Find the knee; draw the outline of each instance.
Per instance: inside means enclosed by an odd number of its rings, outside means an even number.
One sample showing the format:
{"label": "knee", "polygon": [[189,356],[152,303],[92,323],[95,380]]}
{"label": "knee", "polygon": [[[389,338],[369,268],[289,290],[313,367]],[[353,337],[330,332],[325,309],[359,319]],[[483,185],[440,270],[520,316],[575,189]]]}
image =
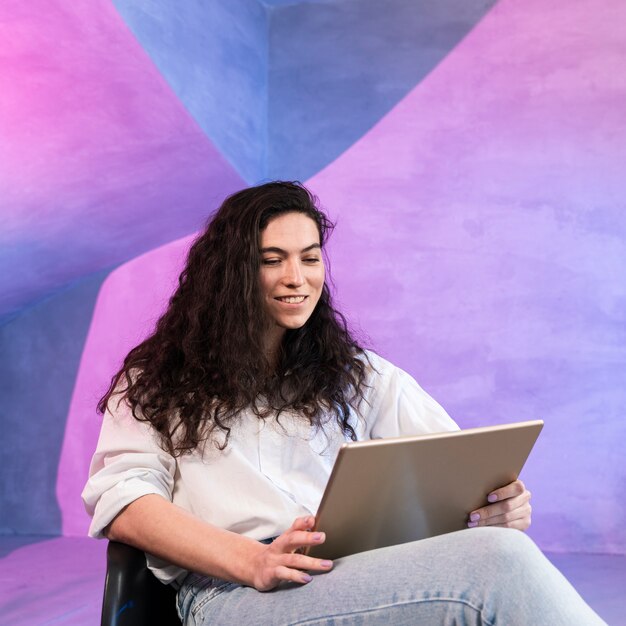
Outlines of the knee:
{"label": "knee", "polygon": [[533,541],[522,531],[514,529],[497,527],[482,527],[474,529],[468,529],[467,536],[474,535],[473,539],[477,543],[487,548],[502,550],[525,551],[536,547]]}
{"label": "knee", "polygon": [[473,550],[476,557],[489,561],[493,567],[500,570],[504,574],[513,574],[531,568],[544,558],[539,549],[531,539],[523,532],[515,529],[495,528],[486,527],[469,530],[466,534],[466,540],[473,544]]}

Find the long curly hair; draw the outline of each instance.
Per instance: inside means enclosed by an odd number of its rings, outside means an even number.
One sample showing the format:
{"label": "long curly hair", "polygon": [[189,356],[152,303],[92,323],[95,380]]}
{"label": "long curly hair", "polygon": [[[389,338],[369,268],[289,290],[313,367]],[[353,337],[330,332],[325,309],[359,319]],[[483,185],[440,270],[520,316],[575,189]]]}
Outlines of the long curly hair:
{"label": "long curly hair", "polygon": [[278,362],[271,362],[264,350],[264,335],[270,322],[261,300],[259,269],[261,265],[260,234],[270,221],[281,214],[299,212],[311,218],[318,228],[322,250],[334,225],[318,207],[317,198],[298,182],[272,182],[240,191],[228,197],[208,222],[204,231],[193,243],[176,289],[152,334],[129,352],[97,407],[102,414],[114,395],[127,402],[136,420],[150,422],[159,435],[162,447],[175,456],[194,450],[203,442],[212,441],[220,451],[227,447],[232,426],[243,409],[250,409],[260,420],[287,410],[298,413],[313,426],[321,427],[334,419],[348,438],[356,439],[350,408],[356,408],[364,396],[367,357],[350,332],[345,319],[333,306],[327,284],[311,316],[301,328],[286,331],[282,341]]}

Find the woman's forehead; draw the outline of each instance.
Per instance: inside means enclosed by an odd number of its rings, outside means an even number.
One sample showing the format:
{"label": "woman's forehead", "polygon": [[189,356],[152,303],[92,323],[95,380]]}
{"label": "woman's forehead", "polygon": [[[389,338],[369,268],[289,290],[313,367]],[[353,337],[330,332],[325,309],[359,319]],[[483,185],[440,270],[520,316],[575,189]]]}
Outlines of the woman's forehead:
{"label": "woman's forehead", "polygon": [[318,227],[316,223],[312,218],[305,214],[297,212],[289,212],[278,216],[272,219],[260,233],[260,242],[261,248],[274,247],[279,247],[285,249],[285,246],[294,247],[302,246],[299,249],[320,243],[320,239]]}

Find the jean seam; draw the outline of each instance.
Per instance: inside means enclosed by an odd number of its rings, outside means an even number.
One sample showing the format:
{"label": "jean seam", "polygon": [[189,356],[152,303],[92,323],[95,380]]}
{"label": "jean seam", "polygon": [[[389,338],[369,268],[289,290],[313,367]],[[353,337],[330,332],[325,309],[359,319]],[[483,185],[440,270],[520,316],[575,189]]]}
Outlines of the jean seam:
{"label": "jean seam", "polygon": [[237,583],[233,583],[229,581],[221,581],[222,583],[215,586],[207,585],[200,590],[200,592],[204,592],[204,597],[198,601],[196,605],[191,608],[190,613],[194,618],[201,609],[205,607],[210,601],[216,598],[228,588],[233,586],[237,586]]}
{"label": "jean seam", "polygon": [[452,602],[465,605],[479,613],[484,624],[488,626],[495,626],[495,623],[485,618],[482,614],[482,608],[477,607],[470,601],[452,597],[442,597],[438,597],[409,600],[402,602],[396,602],[366,609],[357,610],[348,612],[322,616],[302,621],[293,622],[289,622],[287,626],[312,626],[330,619],[342,618],[374,612],[383,609],[398,607],[414,604],[419,604],[427,602]]}

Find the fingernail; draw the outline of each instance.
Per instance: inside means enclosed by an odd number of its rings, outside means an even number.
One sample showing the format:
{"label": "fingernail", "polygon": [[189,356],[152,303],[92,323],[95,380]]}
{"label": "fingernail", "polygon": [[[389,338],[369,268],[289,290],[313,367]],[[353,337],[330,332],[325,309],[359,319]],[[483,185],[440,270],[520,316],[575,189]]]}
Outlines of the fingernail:
{"label": "fingernail", "polygon": [[328,568],[332,567],[333,563],[332,561],[328,560],[323,560],[321,563],[322,566],[326,568]]}
{"label": "fingernail", "polygon": [[470,520],[473,522],[478,521],[480,518],[480,514],[476,512],[475,512],[470,515]]}
{"label": "fingernail", "polygon": [[313,533],[313,540],[316,541],[321,541],[323,537],[322,533],[317,532],[319,533]]}
{"label": "fingernail", "polygon": [[308,574],[303,574],[302,577],[302,582],[304,583],[308,583],[312,581],[312,576]]}
{"label": "fingernail", "polygon": [[493,493],[491,494],[489,494],[487,498],[490,503],[496,502],[498,498],[497,494]]}
{"label": "fingernail", "polygon": [[468,528],[473,528],[478,526],[478,522],[476,522],[472,521],[467,523]]}

